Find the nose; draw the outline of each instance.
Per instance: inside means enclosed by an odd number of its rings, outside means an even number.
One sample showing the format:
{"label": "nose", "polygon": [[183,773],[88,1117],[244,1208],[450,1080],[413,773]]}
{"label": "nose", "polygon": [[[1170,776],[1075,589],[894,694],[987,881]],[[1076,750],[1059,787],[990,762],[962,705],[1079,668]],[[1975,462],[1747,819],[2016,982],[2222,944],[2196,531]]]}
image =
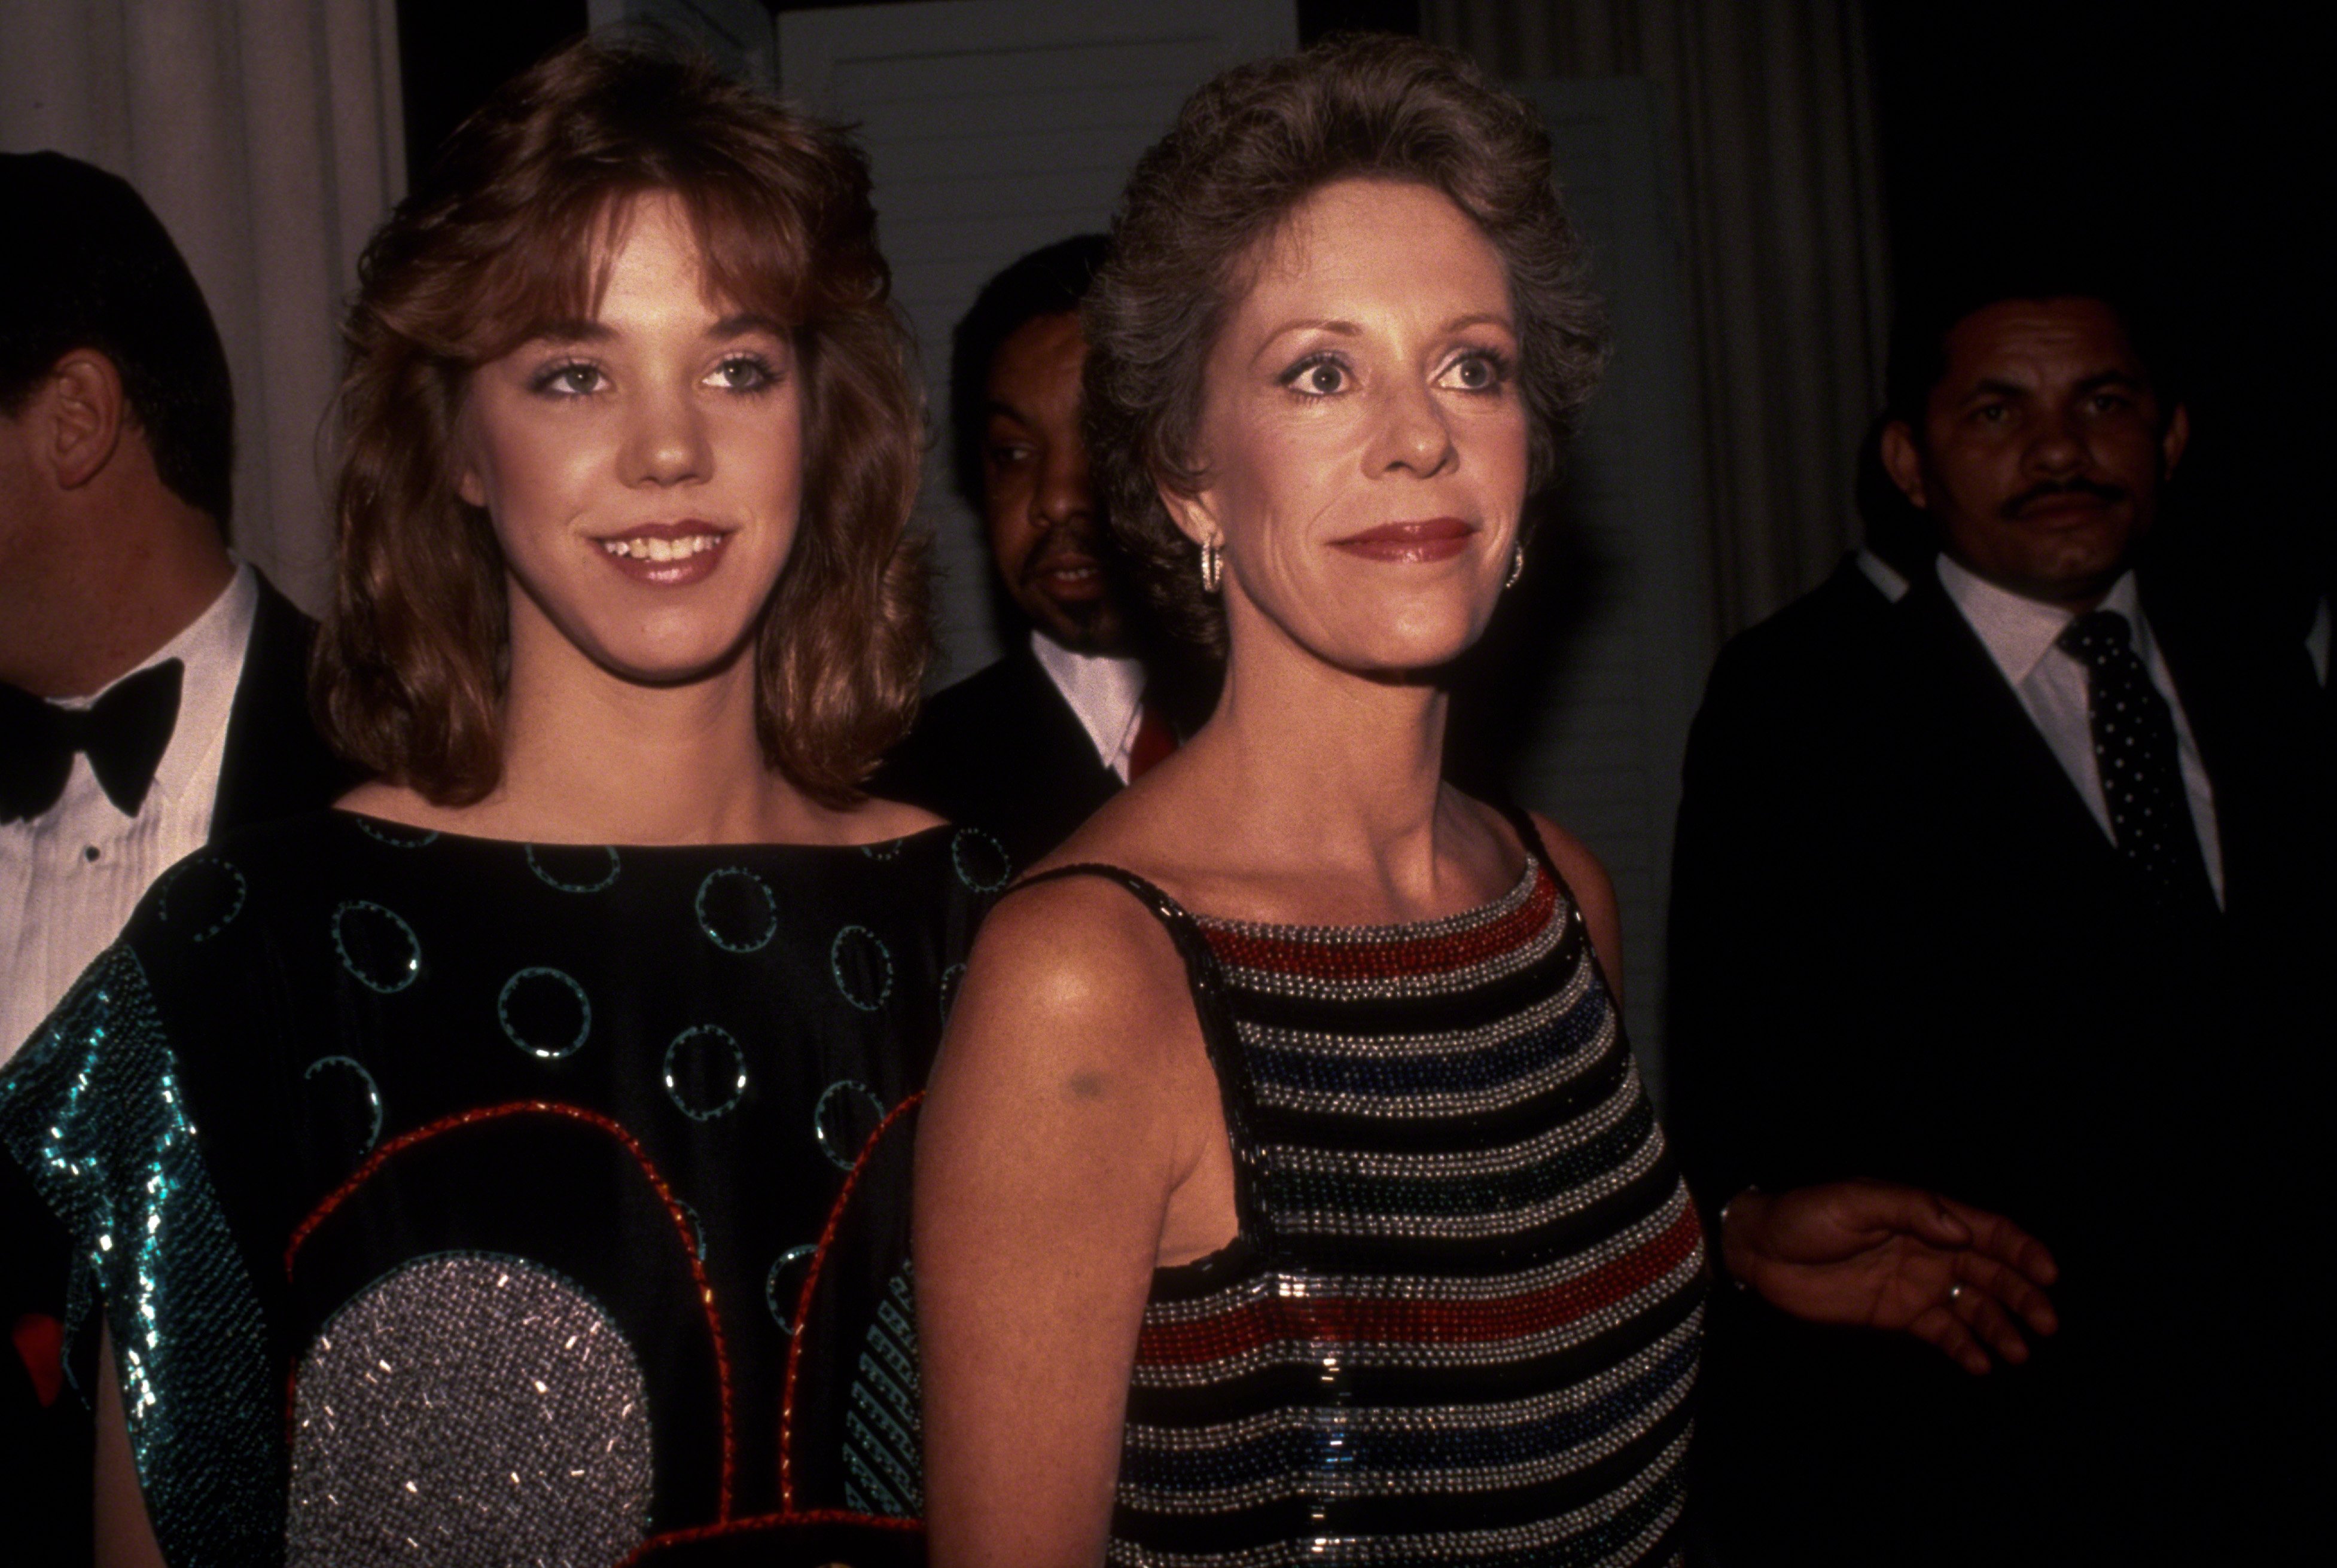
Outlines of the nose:
{"label": "nose", "polygon": [[2045,477],[2063,477],[2083,470],[2089,458],[2081,433],[2068,412],[2056,409],[2040,415],[2024,453],[2024,466],[2031,472]]}
{"label": "nose", "polygon": [[632,404],[623,458],[626,482],[668,487],[707,478],[711,465],[711,451],[701,410],[687,390],[675,389],[646,394]]}
{"label": "nose", "polygon": [[1042,455],[1031,504],[1033,519],[1051,531],[1076,520],[1083,521],[1093,519],[1094,501],[1088,460],[1083,442],[1072,440],[1049,442]]}
{"label": "nose", "polygon": [[1450,424],[1429,388],[1406,380],[1384,393],[1381,428],[1373,446],[1371,466],[1374,472],[1409,472],[1418,477],[1427,477],[1448,468],[1457,457]]}

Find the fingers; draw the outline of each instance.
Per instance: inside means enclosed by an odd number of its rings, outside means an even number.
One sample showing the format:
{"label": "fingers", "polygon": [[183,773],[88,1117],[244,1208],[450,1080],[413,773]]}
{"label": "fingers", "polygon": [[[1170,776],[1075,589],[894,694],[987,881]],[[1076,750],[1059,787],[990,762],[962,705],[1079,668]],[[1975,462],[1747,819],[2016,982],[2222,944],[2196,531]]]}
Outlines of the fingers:
{"label": "fingers", "polygon": [[1909,1331],[1950,1357],[1968,1372],[1975,1376],[1985,1375],[1990,1368],[1990,1359],[1962,1319],[1944,1302],[1924,1310],[1908,1324]]}
{"label": "fingers", "polygon": [[2017,1366],[2029,1359],[2029,1347],[2003,1308],[1985,1290],[1959,1283],[1951,1290],[1947,1308],[1980,1341],[2000,1359]]}
{"label": "fingers", "polygon": [[2058,1330],[2058,1316],[2045,1292],[2022,1273],[1980,1252],[1968,1251],[1954,1260],[1953,1271],[1960,1296],[1978,1296],[2015,1313],[2038,1335],[2051,1335]]}
{"label": "fingers", "polygon": [[2019,1271],[2038,1285],[2051,1286],[2058,1278],[2058,1265],[2045,1246],[2006,1217],[1942,1196],[1941,1204],[1966,1227],[1970,1236],[1970,1247]]}

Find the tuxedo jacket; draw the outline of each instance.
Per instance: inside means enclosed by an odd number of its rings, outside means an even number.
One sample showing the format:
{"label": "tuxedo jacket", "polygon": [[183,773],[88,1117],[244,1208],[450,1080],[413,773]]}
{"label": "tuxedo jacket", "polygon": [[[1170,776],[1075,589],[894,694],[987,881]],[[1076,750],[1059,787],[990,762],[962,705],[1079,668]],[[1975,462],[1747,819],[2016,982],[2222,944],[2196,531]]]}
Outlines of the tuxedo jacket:
{"label": "tuxedo jacket", "polygon": [[[44,1325],[63,1320],[65,1304],[53,1292],[70,1274],[63,1257],[69,1239],[12,1161],[0,1160],[0,1328],[9,1329],[14,1344],[0,1342],[0,1514],[8,1544],[0,1556],[28,1567],[90,1562],[92,1431],[89,1411],[71,1387],[56,1392],[36,1384],[27,1362],[46,1353]],[[355,783],[357,774],[326,748],[308,714],[307,668],[316,625],[261,576],[255,616],[230,716],[210,834],[214,840],[236,828],[325,808]],[[83,1388],[94,1368],[76,1368]]]}
{"label": "tuxedo jacket", "polygon": [[231,708],[210,835],[214,840],[235,829],[326,807],[357,782],[358,773],[332,754],[317,732],[308,703],[308,663],[318,627],[263,576],[259,578],[259,599],[244,666]]}
{"label": "tuxedo jacket", "polygon": [[1877,1531],[1955,1505],[1893,1561],[1943,1560],[2009,1540],[2039,1555],[2107,1549],[2114,1527],[2164,1547],[2171,1524],[2151,1498],[2219,1496],[2283,1461],[2273,1434],[2301,1414],[2298,1293],[2277,1277],[2322,1182],[2305,1156],[2299,1111],[2317,1091],[2331,1019],[2329,886],[2332,769],[2296,659],[2195,617],[2145,581],[2145,601],[2211,782],[2225,874],[2224,910],[2170,910],[2131,871],[1932,572],[1892,606],[1847,562],[1824,587],[1724,650],[1691,735],[1675,862],[1667,1050],[1675,1136],[1702,1200],[1866,1175],[1927,1187],[2011,1218],[2055,1252],[2062,1330],[2028,1364],[1974,1379],[1915,1339],[1803,1327],[1740,1295],[1717,1303],[1706,1391],[1710,1514],[1727,1562],[1873,1561]]}
{"label": "tuxedo jacket", "polygon": [[874,793],[925,807],[961,825],[977,826],[999,839],[1017,875],[1061,843],[1085,819],[1124,786],[1118,774],[1101,760],[1089,734],[1028,646],[1023,644],[982,670],[928,698],[909,736],[890,755],[870,787]]}

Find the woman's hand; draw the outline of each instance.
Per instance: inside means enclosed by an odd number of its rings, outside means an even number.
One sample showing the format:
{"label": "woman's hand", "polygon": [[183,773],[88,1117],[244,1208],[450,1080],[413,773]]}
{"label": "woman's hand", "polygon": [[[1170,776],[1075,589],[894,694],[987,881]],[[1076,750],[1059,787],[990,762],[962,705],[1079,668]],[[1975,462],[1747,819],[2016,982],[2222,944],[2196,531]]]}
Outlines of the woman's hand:
{"label": "woman's hand", "polygon": [[1990,1369],[1990,1351],[2006,1362],[2020,1364],[2030,1353],[2020,1326],[2039,1336],[2056,1332],[2058,1321],[2043,1289],[2056,1281],[2058,1269],[2046,1247],[2005,1218],[1920,1189],[1861,1179],[1767,1194],[1748,1188],[1723,1208],[1722,1251],[1726,1271],[1778,1309],[1807,1321],[1909,1332],[1934,1346],[1976,1376]]}

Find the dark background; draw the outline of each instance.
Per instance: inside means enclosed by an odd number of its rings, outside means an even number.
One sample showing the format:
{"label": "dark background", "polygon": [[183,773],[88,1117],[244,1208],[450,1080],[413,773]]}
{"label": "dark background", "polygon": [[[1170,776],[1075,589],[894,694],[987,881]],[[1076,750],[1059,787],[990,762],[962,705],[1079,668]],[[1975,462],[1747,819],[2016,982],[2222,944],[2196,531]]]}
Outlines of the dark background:
{"label": "dark background", "polygon": [[[2088,5],[2046,0],[1988,8],[1871,0],[1866,8],[1896,297],[1910,297],[1973,248],[2029,243],[2068,248],[2073,239],[2113,258],[2146,286],[2181,332],[2194,418],[2194,444],[2169,502],[2166,546],[2205,587],[2283,615],[2310,615],[2311,591],[2332,581],[2331,505],[2319,480],[2333,398],[2322,364],[2333,323],[2322,250],[2308,236],[2327,229],[2332,205],[2317,51],[2303,22],[2228,16],[2255,8],[2137,0]],[[408,167],[418,171],[446,132],[498,83],[586,26],[583,0],[506,0],[492,5],[399,0]],[[1417,0],[1300,0],[1302,42],[1346,27],[1418,32]]]}

